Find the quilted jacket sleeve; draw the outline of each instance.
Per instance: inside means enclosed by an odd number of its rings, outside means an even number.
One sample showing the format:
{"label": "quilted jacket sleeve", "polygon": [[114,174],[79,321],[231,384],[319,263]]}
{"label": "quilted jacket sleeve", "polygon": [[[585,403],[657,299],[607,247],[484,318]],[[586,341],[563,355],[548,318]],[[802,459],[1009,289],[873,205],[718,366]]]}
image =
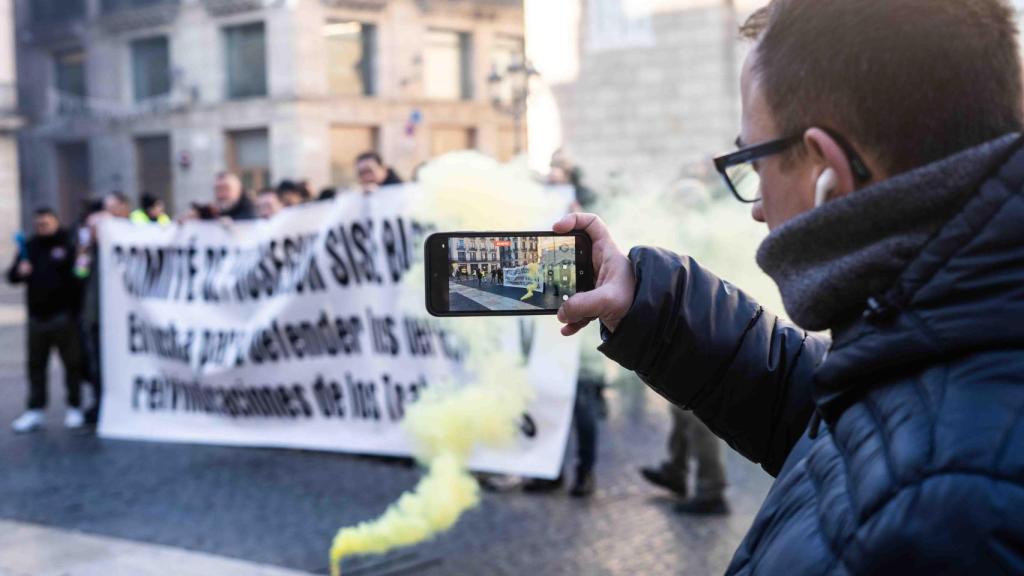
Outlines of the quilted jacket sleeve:
{"label": "quilted jacket sleeve", "polygon": [[600,348],[605,355],[637,373],[649,386],[673,403],[692,410],[733,448],[760,465],[770,474],[777,475],[793,445],[805,431],[812,412],[811,379],[829,344],[828,338],[810,334],[768,312],[743,292],[700,267],[693,259],[656,249],[635,247],[630,254],[637,280],[635,300],[628,314]]}

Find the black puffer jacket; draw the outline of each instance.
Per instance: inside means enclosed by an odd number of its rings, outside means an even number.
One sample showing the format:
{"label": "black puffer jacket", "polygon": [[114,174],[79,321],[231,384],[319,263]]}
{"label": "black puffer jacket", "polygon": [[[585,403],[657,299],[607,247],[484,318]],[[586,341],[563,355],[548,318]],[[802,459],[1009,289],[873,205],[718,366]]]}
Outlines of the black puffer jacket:
{"label": "black puffer jacket", "polygon": [[631,310],[601,351],[637,373],[671,402],[693,409],[720,437],[778,478],[728,571],[733,574],[1024,574],[1024,152],[1017,152],[912,259],[887,297],[837,337],[824,361],[828,340],[810,335],[765,311],[746,295],[702,269],[693,260],[653,249],[636,249],[630,254],[637,276],[637,295]]}
{"label": "black puffer jacket", "polygon": [[26,298],[29,316],[34,319],[45,320],[60,314],[77,314],[81,305],[80,281],[75,277],[73,270],[76,253],[75,245],[67,231],[62,228],[55,234],[48,237],[34,236],[27,242],[25,250],[27,260],[32,266],[32,273],[25,278],[18,273],[18,265],[22,259],[21,255],[16,256],[7,273],[8,281],[13,284],[25,282],[27,286]]}

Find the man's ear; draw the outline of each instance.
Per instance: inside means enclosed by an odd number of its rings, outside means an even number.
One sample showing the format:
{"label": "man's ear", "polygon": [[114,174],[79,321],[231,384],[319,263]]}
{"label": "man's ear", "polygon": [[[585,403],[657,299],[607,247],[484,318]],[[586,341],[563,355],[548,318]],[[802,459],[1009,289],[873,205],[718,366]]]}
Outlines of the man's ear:
{"label": "man's ear", "polygon": [[811,162],[814,167],[813,175],[816,185],[827,170],[831,169],[833,175],[830,179],[832,183],[831,190],[828,194],[828,200],[834,200],[851,193],[857,188],[849,157],[836,140],[825,131],[819,128],[809,128],[804,135],[804,144]]}

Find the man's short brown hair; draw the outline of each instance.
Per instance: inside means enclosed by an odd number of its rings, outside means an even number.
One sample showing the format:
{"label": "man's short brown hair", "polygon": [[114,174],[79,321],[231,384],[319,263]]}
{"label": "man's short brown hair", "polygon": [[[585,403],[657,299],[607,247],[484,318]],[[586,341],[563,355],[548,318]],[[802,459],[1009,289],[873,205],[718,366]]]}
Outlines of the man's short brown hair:
{"label": "man's short brown hair", "polygon": [[757,42],[754,72],[783,136],[814,126],[834,129],[877,158],[888,174],[897,174],[941,159],[962,150],[1022,129],[1024,122],[1021,68],[1013,10],[1002,0],[775,0],[749,18],[740,33]]}

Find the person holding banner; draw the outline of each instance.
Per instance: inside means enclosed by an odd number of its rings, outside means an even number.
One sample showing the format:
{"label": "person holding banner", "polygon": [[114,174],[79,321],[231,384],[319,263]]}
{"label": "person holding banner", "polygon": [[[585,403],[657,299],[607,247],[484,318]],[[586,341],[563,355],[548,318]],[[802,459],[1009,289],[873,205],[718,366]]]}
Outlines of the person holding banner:
{"label": "person holding banner", "polygon": [[280,196],[277,190],[273,188],[265,188],[259,192],[256,202],[258,215],[262,219],[270,219],[285,207],[281,200]]}
{"label": "person holding banner", "polygon": [[112,216],[118,218],[129,218],[131,214],[131,206],[126,196],[121,191],[112,191],[103,197],[103,209]]}
{"label": "person holding banner", "polygon": [[45,422],[44,410],[47,404],[47,369],[51,349],[57,348],[64,366],[67,408],[64,423],[67,428],[81,428],[84,424],[84,416],[80,408],[80,388],[82,376],[82,362],[76,316],[79,310],[79,282],[73,271],[76,254],[75,244],[69,232],[63,228],[55,212],[49,208],[38,208],[34,216],[34,233],[8,271],[8,280],[13,284],[27,284],[28,326],[28,357],[29,391],[27,410],[12,423],[12,429],[18,433],[30,432],[41,428]]}
{"label": "person holding banner", "polygon": [[150,194],[147,193],[142,195],[140,203],[141,207],[131,212],[129,219],[134,223],[141,224],[158,223],[156,224],[167,225],[171,224],[171,218],[167,215],[164,204],[162,200]]}
{"label": "person holding banner", "polygon": [[360,185],[364,193],[371,193],[384,186],[403,184],[402,180],[392,168],[385,166],[382,159],[376,151],[369,151],[358,155],[356,162],[356,170]]}
{"label": "person holding banner", "polygon": [[220,218],[229,218],[237,221],[254,220],[258,218],[255,206],[246,193],[238,176],[228,172],[223,172],[217,175],[214,188],[215,204]]}

